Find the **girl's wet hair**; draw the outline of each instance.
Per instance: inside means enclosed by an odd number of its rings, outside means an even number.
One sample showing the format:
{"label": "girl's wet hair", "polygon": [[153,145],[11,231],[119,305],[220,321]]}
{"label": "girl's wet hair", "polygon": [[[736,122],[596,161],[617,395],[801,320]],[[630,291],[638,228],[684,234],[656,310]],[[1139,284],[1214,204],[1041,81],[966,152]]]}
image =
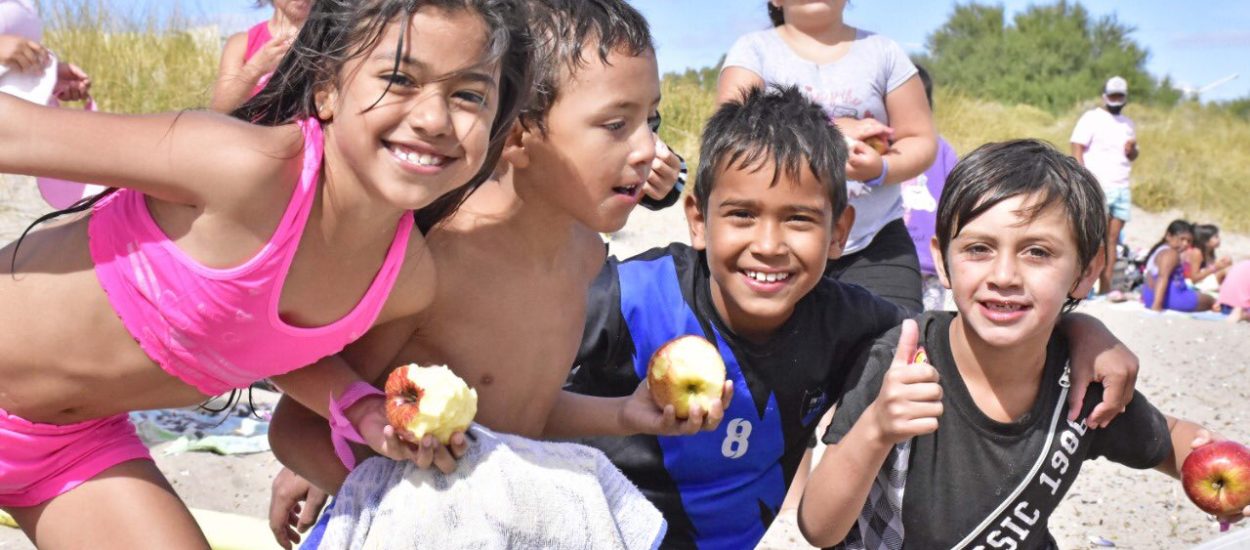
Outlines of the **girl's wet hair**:
{"label": "girl's wet hair", "polygon": [[759,170],[771,162],[774,168],[771,185],[776,185],[783,175],[792,182],[799,182],[804,164],[827,189],[832,207],[832,219],[837,220],[847,205],[845,166],[847,159],[847,149],[845,139],[820,106],[809,99],[796,87],[771,85],[767,88],[754,87],[746,91],[740,99],[727,102],[714,113],[704,128],[694,193],[699,211],[707,213],[708,201],[717,180],[727,170]]}
{"label": "girl's wet hair", "polygon": [[[947,178],[938,206],[935,233],[944,258],[950,243],[967,224],[1006,199],[1023,195],[1035,195],[1039,199],[1021,214],[1026,222],[1053,207],[1061,208],[1069,222],[1077,248],[1078,265],[1081,273],[1087,269],[1105,241],[1107,226],[1104,195],[1094,176],[1071,157],[1062,153],[1047,143],[1033,139],[1022,139],[982,145],[957,163]],[[1077,305],[1080,299],[1069,296],[1065,311]]]}
{"label": "girl's wet hair", "polygon": [[[477,186],[491,175],[501,154],[504,140],[521,107],[526,103],[531,84],[532,42],[528,28],[528,13],[525,0],[317,0],[288,53],[281,61],[263,90],[233,112],[232,116],[257,124],[280,125],[317,116],[316,94],[339,83],[343,66],[350,60],[370,53],[378,44],[389,24],[401,20],[407,20],[424,7],[449,11],[466,11],[479,15],[488,29],[487,50],[484,61],[498,63],[500,68],[498,109],[490,131],[491,146],[481,169],[466,185],[441,197],[416,213],[419,228],[425,231],[450,215]],[[401,64],[407,33],[402,33],[395,54],[395,68]]]}
{"label": "girl's wet hair", "polygon": [[546,115],[559,96],[560,83],[586,65],[585,50],[594,45],[599,62],[606,64],[609,55],[615,52],[635,57],[655,49],[647,20],[624,0],[531,0],[533,38],[535,42],[534,91],[520,115],[521,124],[544,131]]}

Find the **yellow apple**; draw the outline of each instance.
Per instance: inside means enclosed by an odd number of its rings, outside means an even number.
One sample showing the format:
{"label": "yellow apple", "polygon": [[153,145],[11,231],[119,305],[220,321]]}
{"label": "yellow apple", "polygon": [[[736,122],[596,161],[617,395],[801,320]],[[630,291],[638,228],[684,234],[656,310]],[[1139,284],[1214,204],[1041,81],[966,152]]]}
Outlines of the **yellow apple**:
{"label": "yellow apple", "polygon": [[395,429],[409,433],[414,441],[420,441],[427,434],[433,435],[445,446],[453,433],[466,430],[474,418],[477,408],[477,393],[445,366],[422,367],[415,364],[409,364],[396,369],[389,375],[385,385],[386,401],[385,410],[389,422]]}
{"label": "yellow apple", "polygon": [[713,404],[721,400],[726,376],[726,369],[720,354],[715,346],[700,336],[686,335],[671,340],[658,348],[649,360],[647,372],[648,387],[655,403],[661,408],[671,404],[674,408],[677,418],[684,419],[689,417],[691,408],[697,403],[706,414]]}

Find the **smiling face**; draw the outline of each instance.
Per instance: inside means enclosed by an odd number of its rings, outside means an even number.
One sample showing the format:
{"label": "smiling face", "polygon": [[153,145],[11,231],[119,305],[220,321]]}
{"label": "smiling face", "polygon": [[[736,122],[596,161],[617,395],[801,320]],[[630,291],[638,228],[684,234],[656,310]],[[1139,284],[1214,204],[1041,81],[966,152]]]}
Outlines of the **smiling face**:
{"label": "smiling face", "polygon": [[770,161],[752,168],[732,167],[719,171],[709,196],[706,212],[700,212],[693,196],[687,198],[686,207],[693,247],[705,250],[711,277],[710,284],[712,299],[719,315],[736,334],[759,340],[765,339],[791,316],[798,301],[815,287],[823,275],[828,259],[839,256],[854,216],[850,207],[835,221],[828,187],[817,179],[804,162],[797,182],[783,171],[773,186],[774,163]]}
{"label": "smiling face", "polygon": [[566,69],[559,85],[559,94],[547,112],[541,129],[536,123],[523,131],[523,159],[515,162],[519,177],[524,178],[532,192],[595,231],[612,232],[623,227],[629,214],[640,199],[655,153],[655,136],[650,125],[655,119],[660,98],[658,70],[654,54],[650,49],[636,56],[618,50],[611,52],[605,64],[598,55],[596,43],[583,49],[584,64],[570,77]]}
{"label": "smiling face", "polygon": [[[347,166],[347,171],[326,171],[335,180],[352,179],[369,195],[404,210],[423,208],[442,195],[468,182],[480,169],[488,153],[489,133],[496,113],[499,73],[497,64],[483,62],[487,46],[487,28],[480,16],[464,10],[448,11],[425,6],[410,19],[390,23],[373,50],[344,64],[339,87],[318,93],[319,117],[330,122],[326,127],[326,163]],[[395,69],[395,53],[402,36],[403,46],[401,65]]]}
{"label": "smiling face", "polygon": [[1030,219],[1029,209],[1038,200],[1036,195],[1018,195],[1003,200],[966,224],[951,240],[946,251],[940,250],[935,237],[932,250],[935,260],[946,267],[939,274],[945,287],[951,289],[964,331],[969,336],[996,348],[1024,344],[1045,345],[1069,296],[1082,297],[1089,292],[1101,269],[1101,262],[1097,259],[1082,272],[1073,229],[1062,207],[1052,206],[1043,209]]}

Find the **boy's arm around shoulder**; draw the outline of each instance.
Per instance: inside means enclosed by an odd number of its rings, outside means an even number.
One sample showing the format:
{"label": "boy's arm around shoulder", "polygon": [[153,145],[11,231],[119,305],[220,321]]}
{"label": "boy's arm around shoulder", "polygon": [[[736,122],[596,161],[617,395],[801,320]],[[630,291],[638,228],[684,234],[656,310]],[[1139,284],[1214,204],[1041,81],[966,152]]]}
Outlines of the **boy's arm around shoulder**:
{"label": "boy's arm around shoulder", "polygon": [[1134,396],[1134,389],[1139,367],[1138,359],[1101,321],[1089,315],[1078,313],[1068,313],[1062,317],[1058,327],[1069,340],[1071,367],[1071,391],[1069,397],[1069,420],[1076,420],[1091,382],[1100,382],[1104,387],[1103,400],[1089,415],[1085,422],[1092,428],[1104,427],[1127,407]]}
{"label": "boy's arm around shoulder", "polygon": [[261,127],[217,114],[191,111],[150,115],[123,115],[39,106],[8,95],[0,95],[0,172],[52,177],[133,189],[166,201],[198,206],[230,206],[233,201],[241,207],[260,198],[285,201],[292,187],[272,184],[283,177],[294,183],[301,167],[303,139],[298,126]]}
{"label": "boy's arm around shoulder", "polygon": [[824,439],[829,445],[806,485],[799,508],[798,525],[805,538],[814,546],[830,546],[843,540],[855,524],[878,474],[895,444],[935,430],[942,411],[941,392],[936,370],[928,364],[912,364],[919,342],[918,326],[909,319],[900,328],[884,336],[862,355],[856,368],[861,372],[856,386],[846,393],[835,411],[835,417]]}

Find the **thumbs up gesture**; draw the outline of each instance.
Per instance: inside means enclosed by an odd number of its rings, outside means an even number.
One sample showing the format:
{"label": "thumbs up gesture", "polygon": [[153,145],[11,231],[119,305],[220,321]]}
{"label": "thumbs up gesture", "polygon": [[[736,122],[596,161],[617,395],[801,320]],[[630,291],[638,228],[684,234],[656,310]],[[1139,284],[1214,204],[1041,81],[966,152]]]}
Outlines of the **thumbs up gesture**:
{"label": "thumbs up gesture", "polygon": [[882,441],[894,444],[907,440],[914,436],[934,432],[938,426],[938,418],[943,412],[942,393],[937,370],[927,362],[923,350],[919,350],[919,331],[915,320],[906,320],[903,324],[898,346],[890,369],[885,373],[878,397],[865,413],[876,427],[877,435]]}

